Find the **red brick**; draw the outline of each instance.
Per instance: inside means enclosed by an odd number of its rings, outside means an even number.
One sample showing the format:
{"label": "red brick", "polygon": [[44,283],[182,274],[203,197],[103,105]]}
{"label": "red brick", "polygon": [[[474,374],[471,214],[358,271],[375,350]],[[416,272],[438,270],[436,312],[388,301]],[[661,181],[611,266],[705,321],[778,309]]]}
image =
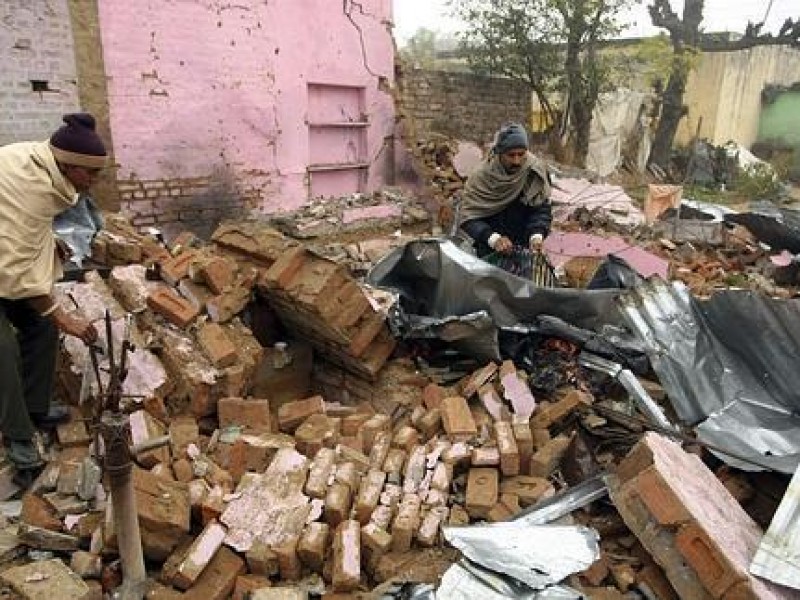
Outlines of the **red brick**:
{"label": "red brick", "polygon": [[557,402],[546,406],[541,405],[532,418],[530,423],[532,429],[539,429],[548,428],[564,419],[575,411],[590,406],[593,401],[592,395],[578,390],[572,390]]}
{"label": "red brick", "polygon": [[434,383],[429,383],[423,390],[423,402],[428,410],[440,409],[442,400],[447,396],[447,391],[442,387]]}
{"label": "red brick", "polygon": [[373,341],[385,327],[385,318],[382,313],[371,310],[363,314],[361,318],[354,327],[354,331],[351,335],[348,351],[351,356],[358,357],[362,356]]}
{"label": "red brick", "polygon": [[446,398],[441,402],[442,421],[445,431],[453,441],[465,441],[477,434],[477,427],[469,407],[465,398],[458,396]]}
{"label": "red brick", "polygon": [[559,435],[537,451],[531,458],[529,474],[533,476],[545,478],[549,477],[559,466],[573,439],[564,435]]}
{"label": "red brick", "polygon": [[224,368],[230,366],[236,362],[237,358],[237,353],[236,348],[223,327],[216,323],[209,322],[202,325],[197,332],[197,338],[203,350],[215,366],[219,368]]}
{"label": "red brick", "polygon": [[220,294],[235,281],[237,267],[233,261],[221,257],[217,257],[206,263],[201,267],[200,274],[202,279],[211,291],[215,294]]}
{"label": "red brick", "polygon": [[325,555],[328,546],[330,531],[328,524],[317,522],[312,522],[307,525],[302,534],[298,546],[298,555],[301,562],[315,572],[321,574],[323,571]]}
{"label": "red brick", "polygon": [[498,501],[499,495],[499,474],[497,470],[492,468],[474,468],[469,470],[466,492],[466,508],[469,514],[473,518],[485,518]]}
{"label": "red brick", "polygon": [[518,497],[520,504],[524,507],[532,505],[547,497],[554,495],[555,491],[554,487],[547,479],[529,476],[518,476],[504,479],[500,484],[500,492],[504,494],[513,494]]}
{"label": "red brick", "polygon": [[23,496],[20,520],[24,523],[36,527],[51,531],[60,532],[63,530],[63,525],[52,506],[41,497],[32,493],[28,493]]}
{"label": "red brick", "polygon": [[370,307],[369,302],[363,290],[353,281],[349,281],[336,292],[335,300],[337,304],[337,311],[331,320],[331,325],[339,328],[346,329],[352,326],[361,319],[363,315]]}
{"label": "red brick", "polygon": [[501,471],[504,476],[512,476],[520,474],[520,453],[516,442],[511,424],[506,422],[497,422],[495,425],[495,434],[500,455],[500,461]]}
{"label": "red brick", "polygon": [[295,277],[305,264],[306,260],[310,255],[305,247],[299,246],[288,249],[282,253],[266,272],[263,278],[264,283],[269,287],[281,289],[286,289],[292,282]]}
{"label": "red brick", "polygon": [[271,587],[271,582],[268,578],[261,575],[256,575],[250,574],[237,577],[233,594],[231,600],[249,600],[254,592],[266,588]]}
{"label": "red brick", "polygon": [[206,303],[206,310],[212,321],[219,323],[224,323],[230,320],[244,310],[251,298],[251,290],[241,287],[233,287],[220,294],[208,299]]}
{"label": "red brick", "polygon": [[295,431],[294,435],[297,451],[309,458],[313,458],[321,448],[326,447],[332,448],[338,444],[340,434],[341,420],[337,418],[332,418],[322,414],[311,414]]}
{"label": "red brick", "polygon": [[520,469],[520,473],[529,473],[530,462],[533,452],[534,444],[531,430],[527,421],[512,424],[513,434],[519,451]]}
{"label": "red brick", "polygon": [[378,505],[383,487],[386,480],[386,473],[379,470],[371,470],[362,478],[361,483],[355,503],[355,518],[362,525],[366,525],[369,521],[372,513]]}
{"label": "red brick", "polygon": [[335,592],[352,592],[360,586],[361,571],[360,567],[361,561],[361,534],[359,522],[352,520],[343,522],[337,529],[334,538],[332,587]]}
{"label": "red brick", "polygon": [[181,252],[197,244],[198,240],[195,234],[189,231],[184,231],[179,234],[170,242],[169,247],[173,252]]}
{"label": "red brick", "polygon": [[[143,444],[166,434],[166,428],[143,409],[132,413],[129,417],[129,421],[131,436],[131,441],[133,445]],[[166,463],[170,461],[170,456],[169,445],[137,454],[135,458],[138,463],[146,468],[151,468],[155,466],[159,463]]]}
{"label": "red brick", "polygon": [[163,280],[173,286],[188,275],[191,264],[197,257],[197,252],[193,251],[184,251],[176,256],[160,263],[160,273]]}
{"label": "red brick", "polygon": [[653,517],[659,524],[674,526],[691,521],[691,516],[680,499],[662,477],[654,465],[639,474],[634,480],[637,493]]}
{"label": "red brick", "polygon": [[397,513],[392,523],[391,531],[392,539],[392,552],[404,552],[409,550],[420,523],[420,517],[421,501],[419,497],[414,494],[405,494],[397,509]]}
{"label": "red brick", "polygon": [[229,597],[233,592],[237,577],[245,573],[245,562],[226,546],[222,546],[216,553],[213,559],[203,571],[195,583],[182,597],[186,600],[223,600]]}
{"label": "red brick", "polygon": [[364,449],[366,453],[370,453],[378,433],[382,431],[388,431],[391,426],[391,418],[387,415],[377,414],[374,415],[364,423],[362,430],[362,436],[364,443]]}
{"label": "red brick", "polygon": [[536,407],[536,403],[527,383],[518,373],[512,361],[507,360],[501,365],[500,374],[500,379],[504,396],[511,404],[517,417],[525,419],[529,419]]}
{"label": "red brick", "polygon": [[163,316],[172,323],[181,328],[185,328],[195,320],[199,313],[198,309],[189,302],[170,290],[165,288],[159,288],[153,292],[148,296],[147,303],[150,308]]}
{"label": "red brick", "polygon": [[193,586],[203,570],[210,564],[214,556],[222,545],[226,532],[224,527],[218,523],[211,521],[195,539],[179,563],[171,582],[177,588],[186,590]]}
{"label": "red brick", "polygon": [[178,416],[171,421],[169,427],[170,442],[172,450],[173,458],[187,458],[186,452],[189,445],[194,444],[199,445],[199,428],[196,419],[190,416]]}
{"label": "red brick", "polygon": [[292,432],[304,421],[312,414],[323,414],[325,411],[325,403],[322,396],[315,396],[305,399],[291,402],[281,405],[278,410],[278,424],[281,431],[288,432]]}
{"label": "red brick", "polygon": [[491,362],[480,369],[471,374],[463,386],[462,390],[462,394],[467,400],[479,390],[480,388],[491,380],[497,372],[499,366],[495,363]]}
{"label": "red brick", "polygon": [[220,427],[243,426],[245,433],[268,433],[272,431],[270,407],[268,399],[221,398],[218,403],[218,414]]}
{"label": "red brick", "polygon": [[698,526],[694,523],[689,523],[680,527],[675,537],[675,543],[678,550],[697,575],[702,584],[714,598],[722,598],[728,590],[740,583],[747,581],[747,577],[737,571],[737,566],[728,560],[723,550]]}

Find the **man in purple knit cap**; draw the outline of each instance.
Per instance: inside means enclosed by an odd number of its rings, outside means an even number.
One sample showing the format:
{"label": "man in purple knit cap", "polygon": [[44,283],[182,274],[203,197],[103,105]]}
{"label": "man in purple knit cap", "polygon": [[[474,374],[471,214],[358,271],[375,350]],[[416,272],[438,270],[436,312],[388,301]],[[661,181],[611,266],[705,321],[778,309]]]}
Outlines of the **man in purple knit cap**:
{"label": "man in purple knit cap", "polygon": [[53,218],[76,204],[80,193],[88,191],[108,161],[106,149],[95,129],[95,118],[87,112],[64,115],[64,123],[47,141],[15,143],[0,147],[0,428],[7,456],[18,470],[18,481],[30,482],[44,464],[34,441],[35,428],[63,420],[68,416],[64,407],[50,407],[53,394],[59,333],[76,336],[88,344],[96,342],[97,332],[91,322],[66,312],[53,297],[53,286],[63,273],[53,229]]}

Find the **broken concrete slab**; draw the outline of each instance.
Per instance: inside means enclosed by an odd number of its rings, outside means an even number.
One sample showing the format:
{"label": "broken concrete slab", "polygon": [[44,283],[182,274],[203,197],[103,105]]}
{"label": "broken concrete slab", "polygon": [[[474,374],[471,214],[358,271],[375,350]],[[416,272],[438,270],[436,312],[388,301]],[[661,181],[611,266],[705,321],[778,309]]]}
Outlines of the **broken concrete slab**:
{"label": "broken concrete slab", "polygon": [[35,562],[25,565],[10,568],[0,574],[0,581],[9,586],[17,593],[27,600],[52,600],[56,597],[60,600],[84,600],[89,590],[87,584],[75,573],[71,570],[58,558],[45,561]]}

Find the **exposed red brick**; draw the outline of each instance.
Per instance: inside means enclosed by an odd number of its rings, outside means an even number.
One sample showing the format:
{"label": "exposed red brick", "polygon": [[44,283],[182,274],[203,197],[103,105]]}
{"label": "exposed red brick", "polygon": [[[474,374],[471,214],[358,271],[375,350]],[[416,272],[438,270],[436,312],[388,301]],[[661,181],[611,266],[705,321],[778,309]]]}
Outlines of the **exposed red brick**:
{"label": "exposed red brick", "polygon": [[197,252],[193,251],[184,251],[176,256],[160,263],[160,273],[163,280],[171,285],[176,285],[179,281],[187,276],[192,263],[197,257]]}
{"label": "exposed red brick", "polygon": [[236,264],[231,260],[220,257],[216,257],[203,265],[200,272],[201,278],[214,294],[220,294],[235,281],[236,273]]}
{"label": "exposed red brick", "polygon": [[199,313],[197,308],[192,304],[167,288],[159,288],[153,292],[148,296],[147,303],[150,308],[163,316],[172,323],[181,328],[185,328],[195,320]]}
{"label": "exposed red brick", "polygon": [[268,399],[221,398],[218,403],[218,408],[219,423],[221,428],[233,426],[242,426],[245,433],[268,433],[272,431],[270,407]]}

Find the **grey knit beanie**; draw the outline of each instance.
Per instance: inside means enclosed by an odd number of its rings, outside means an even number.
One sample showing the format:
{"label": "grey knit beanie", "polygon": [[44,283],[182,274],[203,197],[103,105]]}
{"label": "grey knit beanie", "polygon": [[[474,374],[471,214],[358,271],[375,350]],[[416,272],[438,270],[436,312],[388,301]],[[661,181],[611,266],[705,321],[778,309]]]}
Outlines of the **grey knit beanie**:
{"label": "grey knit beanie", "polygon": [[525,129],[520,123],[506,123],[501,127],[497,133],[494,148],[495,153],[502,154],[511,150],[523,148],[528,150],[528,137]]}

